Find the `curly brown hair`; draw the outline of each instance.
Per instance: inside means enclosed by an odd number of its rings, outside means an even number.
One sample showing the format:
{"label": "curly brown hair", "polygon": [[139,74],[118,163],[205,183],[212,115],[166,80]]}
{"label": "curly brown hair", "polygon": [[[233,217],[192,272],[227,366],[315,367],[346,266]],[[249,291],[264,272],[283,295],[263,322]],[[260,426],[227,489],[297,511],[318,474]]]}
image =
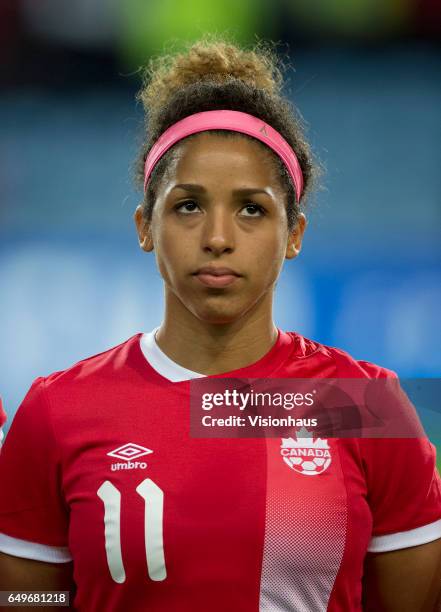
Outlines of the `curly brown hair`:
{"label": "curly brown hair", "polygon": [[[296,154],[303,173],[304,189],[301,199],[297,201],[294,186],[285,166],[276,154],[259,141],[252,139],[271,155],[286,194],[286,205],[288,229],[292,230],[296,224],[299,212],[304,208],[306,200],[321,173],[320,164],[316,161],[306,140],[304,123],[299,113],[281,93],[283,82],[281,64],[268,43],[258,45],[251,50],[244,50],[224,40],[206,39],[193,44],[184,52],[161,56],[150,61],[145,71],[143,85],[138,95],[146,113],[146,139],[141,148],[136,167],[136,182],[143,186],[144,162],[151,148],[164,131],[178,121],[197,112],[226,109],[246,112],[263,120],[279,132],[291,146]],[[170,160],[180,143],[176,143],[159,161],[150,178],[143,202],[144,217],[150,222],[160,181],[166,176]],[[212,130],[217,134],[227,137],[251,138],[236,132]],[[196,134],[183,139],[195,138]]]}

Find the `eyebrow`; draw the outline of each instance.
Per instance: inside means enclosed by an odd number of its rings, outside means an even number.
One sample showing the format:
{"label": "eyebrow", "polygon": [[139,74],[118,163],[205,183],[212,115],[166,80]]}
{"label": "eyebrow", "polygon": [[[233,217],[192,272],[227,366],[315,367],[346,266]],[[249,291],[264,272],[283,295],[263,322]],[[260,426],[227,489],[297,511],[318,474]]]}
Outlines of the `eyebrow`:
{"label": "eyebrow", "polygon": [[[177,188],[182,189],[188,191],[199,193],[206,193],[206,189],[201,185],[197,184],[185,183],[181,183],[183,184],[178,184],[173,187],[172,190]],[[233,190],[233,195],[248,195],[260,193],[267,195],[270,195],[267,190],[259,188],[252,188],[242,188]]]}

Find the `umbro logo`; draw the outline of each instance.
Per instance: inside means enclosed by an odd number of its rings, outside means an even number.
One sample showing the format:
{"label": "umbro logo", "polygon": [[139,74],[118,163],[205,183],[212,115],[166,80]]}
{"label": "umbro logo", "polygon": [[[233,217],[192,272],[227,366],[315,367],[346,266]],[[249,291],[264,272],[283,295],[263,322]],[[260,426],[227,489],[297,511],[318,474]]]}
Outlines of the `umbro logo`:
{"label": "umbro logo", "polygon": [[118,459],[123,459],[127,461],[138,458],[145,455],[153,452],[152,450],[137,444],[133,443],[127,443],[108,453],[107,454]]}
{"label": "umbro logo", "polygon": [[126,469],[147,468],[147,462],[132,461],[153,452],[152,450],[134,443],[127,443],[107,453],[108,455],[125,461],[125,463],[117,463],[111,464],[112,471]]}

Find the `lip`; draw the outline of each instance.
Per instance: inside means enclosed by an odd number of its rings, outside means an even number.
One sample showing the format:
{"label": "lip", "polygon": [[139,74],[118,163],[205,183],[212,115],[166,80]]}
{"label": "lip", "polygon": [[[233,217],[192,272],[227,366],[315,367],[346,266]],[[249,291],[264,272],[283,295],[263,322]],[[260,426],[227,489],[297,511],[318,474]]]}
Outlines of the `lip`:
{"label": "lip", "polygon": [[207,275],[205,274],[216,276],[230,275],[237,276],[241,275],[231,268],[214,266],[206,266],[197,270],[195,274],[197,275],[202,274]]}
{"label": "lip", "polygon": [[225,287],[230,285],[236,281],[241,275],[229,268],[223,267],[205,266],[207,267],[200,268],[194,275],[200,282],[206,286],[213,287]]}

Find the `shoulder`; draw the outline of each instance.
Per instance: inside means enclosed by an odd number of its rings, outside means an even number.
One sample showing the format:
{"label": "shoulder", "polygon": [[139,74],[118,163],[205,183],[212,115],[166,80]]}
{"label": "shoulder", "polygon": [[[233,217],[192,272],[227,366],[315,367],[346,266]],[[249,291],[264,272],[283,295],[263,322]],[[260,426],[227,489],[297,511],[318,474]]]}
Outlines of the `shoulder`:
{"label": "shoulder", "polygon": [[333,375],[340,377],[383,378],[397,378],[397,374],[393,370],[372,362],[363,359],[359,359],[343,349],[321,343],[301,335],[296,332],[285,332],[292,338],[294,349],[292,353],[292,361],[304,361],[306,367],[310,367],[312,370],[319,369],[329,369],[329,378]]}
{"label": "shoulder", "polygon": [[86,383],[98,379],[104,379],[109,376],[113,378],[120,373],[129,368],[139,352],[139,341],[142,334],[138,333],[121,343],[104,351],[80,360],[68,368],[54,372],[44,377],[38,379],[45,389],[55,389],[59,387],[73,382],[78,383]]}
{"label": "shoulder", "polygon": [[79,430],[83,419],[92,420],[102,416],[114,402],[119,400],[127,391],[136,386],[136,379],[142,377],[142,355],[139,345],[140,334],[136,334],[127,340],[105,351],[88,357],[63,370],[54,372],[44,377],[41,376],[35,379],[15,414],[16,427],[38,430],[40,438],[58,437],[58,432],[66,433],[66,429]]}

